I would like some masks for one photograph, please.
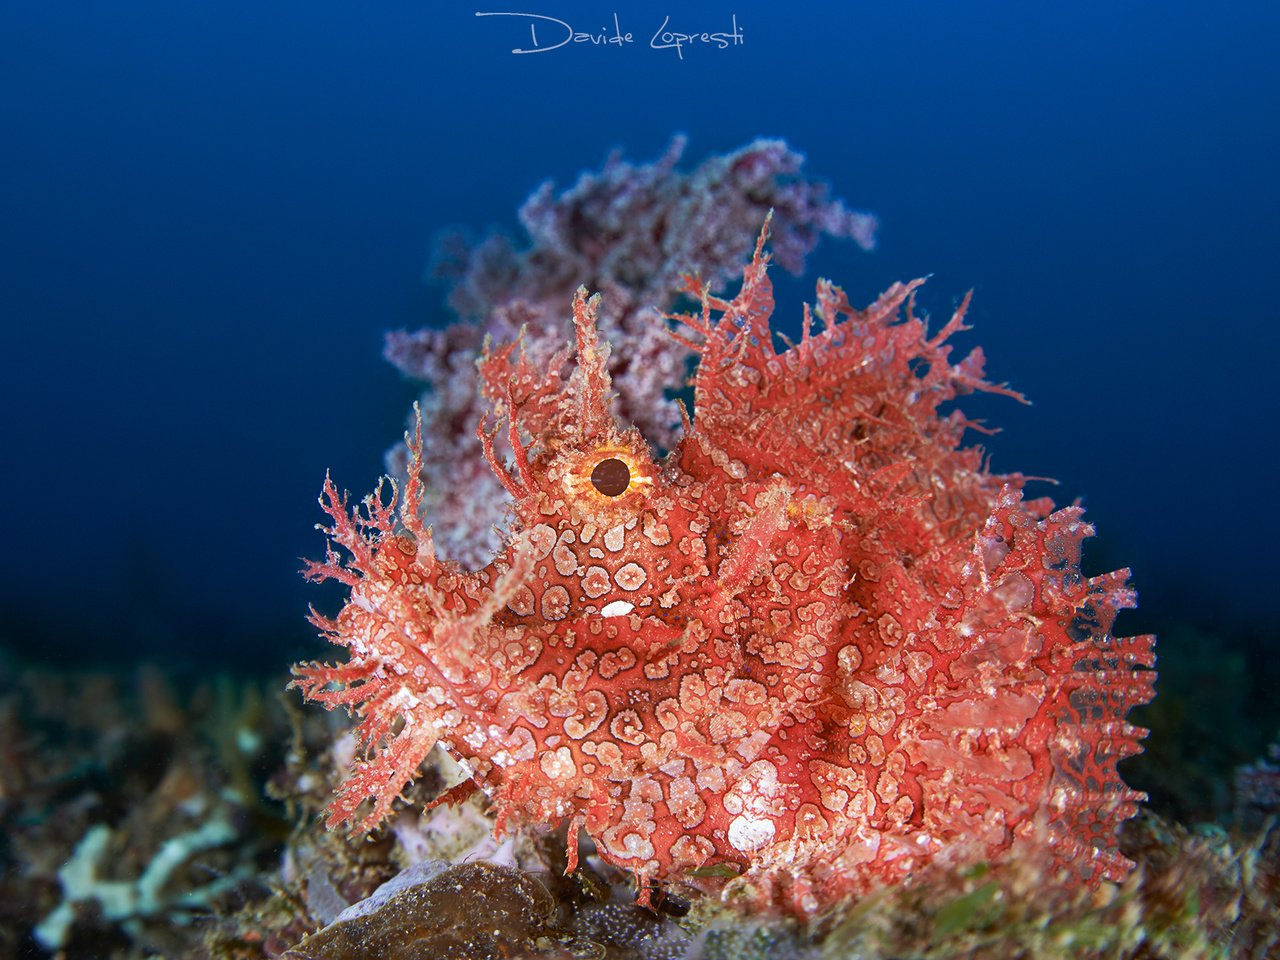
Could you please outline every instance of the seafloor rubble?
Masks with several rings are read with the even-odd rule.
[[[324,812],[360,748],[346,721],[279,694],[284,681],[171,677],[153,668],[68,672],[0,660],[0,871],[0,957],[137,957],[335,960],[350,958],[601,958],[605,960],[843,960],[900,957],[1154,958],[1274,956],[1280,949],[1280,837],[1276,765],[1263,757],[1231,774],[1248,755],[1193,753],[1186,732],[1239,714],[1228,681],[1210,698],[1204,684],[1178,675],[1141,720],[1153,730],[1141,770],[1159,805],[1122,825],[1117,845],[1137,867],[1123,882],[1086,887],[1045,883],[1046,864],[1033,847],[993,862],[927,865],[902,882],[839,899],[804,919],[743,911],[733,901],[655,889],[649,909],[636,905],[633,878],[584,845],[578,871],[565,875],[569,840],[564,828],[514,830],[494,838],[492,811],[480,793],[458,804],[427,807],[463,774],[438,750],[369,835],[325,829]],[[474,429],[480,410],[474,370],[486,333],[503,340],[523,326],[530,363],[547,362],[562,338],[565,306],[580,282],[604,293],[601,335],[619,345],[608,363],[622,415],[659,446],[672,444],[679,413],[664,385],[681,380],[692,352],[658,331],[687,270],[720,287],[740,267],[769,208],[774,210],[773,257],[796,271],[823,233],[873,245],[875,218],[850,210],[800,173],[800,156],[777,141],[761,141],[681,173],[679,140],[658,163],[634,166],[617,158],[567,191],[541,188],[520,213],[527,240],[445,241],[437,264],[457,320],[451,327],[390,335],[387,354],[404,372],[425,381],[427,512],[438,522],[436,544],[451,558],[475,565],[497,542],[507,495],[488,472]],[[1187,646],[1216,652],[1186,673],[1231,679],[1212,639]],[[402,476],[407,462],[402,447],[389,456]]]
[[[366,839],[326,831],[321,817],[350,745],[329,715],[265,693],[274,682],[168,680],[148,667],[112,673],[62,672],[5,662],[0,665],[0,726],[5,746],[0,813],[5,835],[0,883],[0,958],[122,958],[346,960],[350,958],[604,958],[608,960],[842,960],[902,957],[1078,958],[1268,958],[1280,951],[1280,811],[1259,806],[1273,793],[1249,792],[1249,819],[1265,813],[1263,827],[1201,825],[1190,829],[1148,811],[1124,826],[1120,847],[1139,867],[1126,883],[1073,894],[1046,887],[1034,861],[941,872],[840,905],[807,931],[784,921],[741,917],[720,904],[658,899],[652,912],[636,907],[628,878],[589,857],[572,878],[550,865],[564,863],[564,834],[523,835],[495,844],[480,801],[423,815],[420,808],[454,771],[431,768],[385,826]],[[106,846],[86,869],[86,847],[105,832]],[[379,888],[400,875],[399,887]]]

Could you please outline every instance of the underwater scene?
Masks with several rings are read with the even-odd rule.
[[[395,0],[377,4],[46,0],[0,10],[0,326],[0,487],[6,511],[0,670],[0,958],[286,960],[863,960],[1280,958],[1280,641],[1274,556],[1279,539],[1275,289],[1280,212],[1280,12],[1270,3],[746,2]]]

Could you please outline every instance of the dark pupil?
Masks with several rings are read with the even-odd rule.
[[[630,470],[624,462],[616,458],[609,458],[598,463],[593,470],[591,476],[591,483],[601,494],[612,497],[620,496],[627,490],[630,480]]]

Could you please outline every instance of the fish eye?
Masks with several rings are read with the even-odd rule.
[[[594,468],[590,477],[591,483],[598,492],[609,497],[617,497],[626,492],[630,484],[631,476],[630,470],[626,463],[619,459],[611,457],[600,461]]]

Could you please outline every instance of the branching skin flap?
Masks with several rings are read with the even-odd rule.
[[[968,299],[932,338],[912,310],[917,281],[895,285],[864,311],[823,281],[796,344],[783,344],[768,328],[773,302],[762,235],[735,299],[719,299],[686,277],[700,312],[677,317],[673,334],[697,351],[694,412],[677,447],[660,460],[637,431],[615,422],[595,299],[580,289],[571,306],[577,343],[536,370],[516,343],[487,351],[479,367],[494,416],[479,428],[486,456],[515,503],[506,549],[476,572],[438,559],[421,518],[417,463],[404,490],[369,497],[354,511],[326,479],[329,551],[306,575],[343,581],[351,595],[336,619],[313,616],[322,633],[349,653],[344,664],[298,666],[296,683],[309,699],[355,711],[364,754],[329,809],[329,826],[376,827],[437,743],[471,775],[446,801],[478,787],[490,798],[500,828],[568,823],[590,835],[604,860],[634,872],[644,901],[654,883],[734,884],[801,917],[940,861],[997,858],[1016,844],[1039,844],[1070,884],[1123,879],[1133,866],[1116,849],[1115,830],[1143,798],[1120,781],[1116,761],[1139,750],[1144,731],[1125,722],[1126,711],[1153,696],[1153,637],[1113,637],[1115,613],[1135,603],[1126,571],[1085,579],[1078,568],[1082,540],[1093,533],[1078,509],[1021,497],[1022,476],[993,476],[960,437],[972,423],[938,405],[976,389],[1020,396],[984,380],[980,350],[952,364],[947,339],[962,327]],[[500,429],[515,452],[508,464],[494,452]]]

